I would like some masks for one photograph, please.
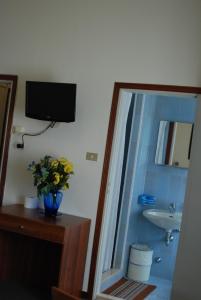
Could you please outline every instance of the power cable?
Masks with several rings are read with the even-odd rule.
[[[25,136],[29,136],[33,137],[34,136],[38,136],[42,134],[48,130],[49,128],[53,128],[55,126],[56,122],[54,121],[53,121],[49,123],[47,127],[46,127],[42,130],[40,132],[34,133],[24,133],[22,136],[22,143],[18,143],[17,146],[17,148],[23,149],[24,147],[24,138]]]

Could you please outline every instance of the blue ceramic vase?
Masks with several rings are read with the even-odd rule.
[[[57,215],[57,213],[61,203],[63,195],[63,193],[59,191],[55,191],[57,192],[51,192],[47,194],[44,194],[44,202],[45,216],[47,216],[52,217],[50,216],[56,217]]]

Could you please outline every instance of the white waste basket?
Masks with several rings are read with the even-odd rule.
[[[131,245],[130,257],[129,261],[128,274],[128,278],[133,280],[140,281],[148,281],[149,279],[152,261],[153,254],[153,250],[148,247],[147,245],[139,244],[133,244],[135,245]]]

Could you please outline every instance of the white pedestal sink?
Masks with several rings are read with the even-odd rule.
[[[174,212],[172,213],[167,210],[155,209],[148,209],[143,211],[143,216],[149,220],[151,222],[157,226],[163,229],[167,232],[172,232],[173,230],[177,230],[179,231],[180,229],[182,217],[182,213],[180,212]]]

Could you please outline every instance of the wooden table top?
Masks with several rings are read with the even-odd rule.
[[[67,227],[71,226],[78,225],[85,222],[90,222],[90,219],[85,218],[77,216],[67,214],[63,213],[60,215],[54,218],[55,217],[46,217],[42,211],[43,210],[37,209],[30,209],[24,208],[24,206],[20,204],[16,204],[12,205],[9,205],[0,207],[0,217],[2,215],[1,214],[6,215],[8,215],[25,219],[29,219],[29,220],[41,223],[44,225],[54,225],[63,227]]]

